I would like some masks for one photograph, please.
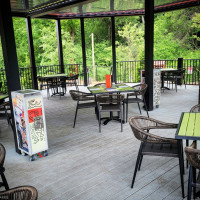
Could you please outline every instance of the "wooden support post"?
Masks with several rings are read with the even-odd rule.
[[[154,60],[153,56],[154,32],[154,0],[145,0],[145,81],[148,86],[147,91],[145,95],[146,104],[149,111],[153,110],[153,64]]]
[[[82,52],[83,64],[84,80],[84,85],[86,86],[88,85],[87,78],[87,69],[86,58],[86,54],[85,41],[85,37],[84,22],[84,18],[80,18],[81,26],[81,31],[82,47]]]
[[[59,65],[60,69],[60,73],[64,73],[65,69],[64,71],[64,67],[63,52],[62,41],[61,30],[61,26],[60,19],[56,19],[56,27],[57,37],[58,51]]]
[[[30,17],[27,17],[26,20],[27,35],[28,39],[29,52],[30,60],[31,69],[32,81],[32,88],[38,90],[37,73],[36,65],[35,61],[34,48],[33,41],[32,30],[31,21]]]
[[[117,83],[117,79],[116,68],[116,54],[115,39],[115,18],[113,17],[111,17],[111,22],[112,38],[112,56],[113,64],[112,79],[113,79],[112,81],[116,83]]]
[[[3,5],[4,6],[0,6],[0,31],[2,47],[4,60],[6,75],[8,91],[9,97],[11,101],[11,91],[21,90],[20,82],[18,65],[16,49],[14,33],[12,18],[11,11],[10,1],[6,0],[1,0],[1,5]],[[13,130],[15,146],[16,153],[20,153],[17,142],[17,136],[15,130],[14,116],[12,106],[12,102],[11,105],[11,113],[13,125]]]

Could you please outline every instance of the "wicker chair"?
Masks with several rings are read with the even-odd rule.
[[[146,92],[148,85],[144,83],[145,84],[139,84],[132,87],[135,89],[135,92],[127,93],[127,97],[124,101],[124,104],[126,104],[126,123],[128,119],[128,104],[131,103],[137,103],[138,105],[138,109],[139,107],[140,114],[142,114],[141,112],[140,103],[144,103],[144,106],[147,113],[148,118],[149,116],[145,100],[144,96]],[[142,96],[141,97],[141,98],[138,97]]]
[[[191,199],[192,191],[192,187],[193,189],[193,198],[194,198],[200,195],[200,192],[197,192],[196,194],[196,188],[200,188],[200,173],[198,173],[197,179],[196,176],[196,169],[200,170],[200,150],[198,149],[196,149],[196,142],[193,142],[190,147],[185,147],[185,149],[186,157],[190,165],[189,173],[188,184],[188,194],[187,199],[189,200]]]
[[[122,108],[122,103],[124,100],[124,95],[118,94],[101,94],[103,95],[98,95],[96,99],[98,105],[99,119],[99,132],[101,132],[101,112],[118,112],[120,113],[121,131],[122,133],[123,129],[123,125]]]
[[[173,90],[173,85],[175,85],[176,93],[177,91],[177,89],[178,81],[181,80],[181,83],[183,81],[186,89],[185,78],[185,68],[181,69],[178,69],[178,71],[172,72],[166,72],[164,76],[164,81],[167,81],[167,86],[168,86],[170,82],[172,84],[172,88]]]
[[[93,107],[94,109],[96,106],[95,97],[91,93],[87,93],[76,90],[70,90],[69,92],[71,96],[74,101],[77,101],[77,104],[75,114],[73,129],[75,126],[76,120],[78,109],[89,108]]]
[[[34,187],[30,186],[22,186],[14,188],[13,188],[9,190],[1,192],[0,193],[0,199],[5,200],[37,200],[38,194],[37,190]]]
[[[4,186],[7,191],[9,188],[6,178],[4,174],[5,168],[3,167],[5,158],[6,151],[3,145],[0,143],[0,174],[3,182],[1,184],[0,182],[0,187],[3,186]]]
[[[190,109],[190,112],[197,113],[199,113],[200,111],[200,104],[198,104],[194,106]]]
[[[62,95],[63,97],[66,92],[66,89],[65,78],[60,79],[56,78],[49,78],[51,79],[46,79],[47,85],[47,96],[49,100],[50,94],[50,90],[52,94],[52,95],[56,95],[60,96],[60,99]]]
[[[66,77],[66,84],[69,85],[75,85],[76,86],[76,90],[79,90],[77,83],[77,82],[79,75],[80,74],[76,74],[69,77]]]
[[[198,104],[194,106],[190,109],[190,112],[195,113],[199,113],[200,111],[200,104]],[[189,141],[190,140],[186,139],[186,146],[189,146]],[[188,166],[188,160],[186,160],[187,168]]]
[[[149,118],[142,116],[140,116],[130,117],[129,122],[130,126],[136,138],[141,141],[134,172],[133,177],[131,188],[133,188],[133,187],[135,180],[137,171],[140,170],[141,162],[142,164],[143,155],[165,156],[166,157],[175,157],[179,158],[180,175],[181,179],[182,195],[184,199],[184,179],[183,181],[184,167],[183,156],[182,141],[171,138],[162,137],[148,132],[152,129],[175,129],[179,125],[175,124],[162,122],[151,118]]]

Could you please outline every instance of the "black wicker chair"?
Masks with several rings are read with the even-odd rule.
[[[144,83],[145,84],[139,84],[132,87],[135,89],[135,92],[127,93],[127,97],[124,101],[124,104],[126,104],[126,123],[128,119],[128,104],[133,103],[137,103],[138,105],[138,109],[139,107],[140,114],[142,114],[141,112],[140,103],[144,103],[144,106],[147,113],[148,118],[149,116],[148,111],[145,100],[144,96],[146,92],[148,85]]]
[[[123,111],[122,104],[124,99],[124,95],[118,94],[102,94],[97,96],[96,99],[98,105],[99,119],[99,132],[101,132],[101,112],[118,112],[120,113],[121,129],[121,133],[123,130],[123,124],[122,109]]]
[[[141,169],[140,168],[142,161],[144,155],[162,156],[169,157],[175,157],[179,158],[180,176],[181,180],[182,196],[184,199],[184,182],[183,178],[184,170],[183,151],[182,146],[182,142],[181,140],[177,140],[173,138],[168,138],[156,135],[148,132],[152,129],[176,129],[178,125],[176,124],[162,122],[151,118],[149,118],[142,116],[141,116],[130,117],[129,122],[130,126],[136,138],[141,141],[134,172],[133,177],[131,188],[133,188],[133,187],[135,180],[137,171]]]
[[[166,72],[164,76],[164,81],[168,82],[167,83],[168,88],[170,83],[172,84],[172,88],[173,90],[173,85],[175,85],[176,93],[177,91],[178,80],[179,81],[181,81],[181,84],[183,82],[185,86],[186,89],[185,78],[185,68],[181,69],[178,69],[178,71],[172,72],[174,71],[170,72]]]
[[[190,109],[190,112],[195,113],[199,113],[200,111],[200,104],[198,104],[194,106]],[[190,140],[186,139],[186,146],[189,146],[189,141]],[[186,162],[188,168],[188,159]]]
[[[69,85],[74,85],[76,88],[76,90],[79,90],[77,83],[77,82],[79,75],[80,74],[76,74],[69,77],[66,77],[66,84]]]
[[[6,153],[6,151],[3,145],[0,143],[0,174],[2,179],[2,183],[0,183],[0,187],[3,186],[4,186],[7,191],[9,188],[6,178],[4,174],[5,168],[3,167]]]
[[[193,196],[194,200],[195,198],[200,196],[200,192],[197,192],[196,194],[196,188],[199,188],[200,190],[200,171],[196,177],[197,173],[197,169],[199,172],[200,168],[200,150],[198,149],[196,149],[196,142],[193,142],[190,147],[185,147],[185,149],[186,157],[190,165],[189,173],[188,184],[188,192],[187,199],[190,200],[192,195],[192,187],[193,189]]]
[[[0,199],[3,200],[37,200],[38,194],[37,190],[34,187],[30,186],[22,186],[14,188],[13,188],[9,190],[1,192],[0,193]]]
[[[60,96],[60,99],[62,95],[63,97],[66,92],[66,88],[65,79],[64,77],[59,79],[57,78],[52,78],[46,79],[47,87],[47,96],[48,100],[50,96],[50,92],[51,90],[51,95],[53,96],[55,95]]]
[[[77,101],[77,104],[75,114],[73,129],[75,126],[76,120],[78,109],[89,108],[93,107],[94,109],[96,106],[95,97],[91,93],[87,93],[76,90],[70,90],[69,92],[71,96],[74,101]]]

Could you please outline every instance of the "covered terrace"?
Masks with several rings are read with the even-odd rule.
[[[99,134],[97,128],[97,122],[93,116],[94,114],[92,110],[80,117],[76,129],[71,128],[74,114],[74,103],[70,98],[69,93],[57,103],[57,98],[53,98],[49,102],[44,92],[45,107],[49,146],[49,156],[29,163],[27,157],[23,157],[14,152],[14,148],[18,152],[16,135],[14,132],[14,145],[11,133],[11,128],[5,125],[5,121],[1,121],[1,142],[5,145],[7,152],[6,163],[5,161],[6,175],[10,187],[29,184],[35,186],[39,192],[39,199],[181,199],[181,193],[179,176],[177,168],[178,163],[171,159],[164,158],[160,161],[155,161],[150,158],[143,163],[145,172],[138,174],[137,180],[139,184],[132,190],[130,184],[139,143],[134,137],[128,123],[124,125],[124,133],[119,132],[117,125],[114,127],[110,124],[104,128],[103,134]],[[176,0],[156,1],[152,0],[138,1],[113,1],[115,0],[106,1],[107,5],[104,5],[105,1],[86,1],[74,0],[66,1],[62,0],[40,1],[25,0],[21,1],[10,0],[10,1],[3,0],[0,4],[0,29],[9,97],[11,92],[21,89],[12,18],[13,16],[26,18],[27,26],[30,58],[32,79],[32,89],[38,89],[37,72],[35,63],[31,24],[31,19],[36,17],[40,18],[55,19],[57,26],[57,37],[59,53],[59,60],[60,72],[64,72],[63,53],[61,35],[60,20],[80,18],[81,26],[82,49],[84,80],[84,85],[87,86],[87,64],[85,48],[84,29],[84,18],[97,17],[111,17],[112,27],[112,57],[113,63],[112,70],[113,80],[117,83],[115,40],[115,16],[145,15],[145,60],[146,82],[149,86],[145,97],[151,117],[165,121],[178,123],[181,112],[188,112],[192,106],[198,103],[198,87],[194,86],[188,86],[186,91],[184,87],[180,87],[179,96],[171,95],[171,91],[163,93],[161,101],[163,105],[158,109],[153,109],[153,68],[154,64],[153,51],[154,13],[173,10],[195,6],[199,6],[199,0]],[[134,106],[130,115],[138,115],[137,110]],[[100,8],[95,5],[99,3],[105,6]],[[88,11],[87,7],[90,3],[91,9]],[[185,183],[187,183],[187,171],[185,177]],[[81,90],[87,90],[83,85]],[[180,98],[184,101],[178,103]]]

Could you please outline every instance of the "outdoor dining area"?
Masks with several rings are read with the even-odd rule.
[[[110,0],[109,2],[101,0],[94,1],[70,0],[33,1],[29,0],[17,1],[13,0],[9,1],[3,0],[0,4],[0,31],[4,65],[0,75],[0,129],[0,199],[17,200],[69,200],[137,200],[142,199],[149,200],[196,199],[200,197],[200,148],[199,144],[200,136],[200,87],[199,80],[200,59],[189,60],[178,56],[176,60],[154,60],[154,14],[185,8],[199,7],[199,0],[162,1],[146,0],[141,3],[136,0],[132,1]],[[93,72],[91,76],[91,67],[87,65],[85,30],[84,19],[105,17],[110,18],[110,30],[112,63],[110,67],[101,71],[101,81],[97,81],[97,72],[93,64]],[[144,25],[144,60],[135,62],[135,66],[129,61],[117,61],[116,46],[115,18],[124,16],[142,16],[141,20]],[[38,18],[55,20],[56,25],[58,64],[54,66],[36,66],[32,31],[31,18]],[[61,20],[80,19],[80,38],[82,57],[82,64],[65,64],[63,50],[61,26]],[[19,59],[16,49],[14,29],[12,20],[13,16],[25,18],[27,31],[30,62],[30,67],[25,70],[18,66]]]
[[[149,119],[143,107],[141,116],[137,104],[130,104],[128,112],[130,123],[123,123],[123,132],[121,132],[120,123],[114,120],[103,126],[100,134],[94,108],[80,109],[78,114],[75,128],[73,128],[74,118],[76,103],[71,97],[70,92],[67,91],[63,97],[55,96],[48,99],[46,90],[42,90],[44,101],[46,120],[47,124],[49,148],[47,157],[40,158],[38,155],[33,162],[28,161],[27,156],[18,155],[14,151],[14,144],[12,139],[11,130],[5,119],[0,121],[1,125],[1,129],[0,136],[6,150],[6,155],[4,165],[5,169],[4,173],[10,188],[22,185],[30,185],[38,189],[38,199],[146,199],[182,199],[182,194],[179,163],[183,167],[181,172],[183,179],[184,191],[186,200],[189,171],[187,167],[185,152],[182,152],[181,163],[176,154],[171,154],[164,158],[164,154],[159,157],[153,156],[145,156],[150,154],[146,152],[146,146],[142,150],[144,156],[143,161],[140,161],[140,169],[137,173],[132,190],[131,185],[138,152],[142,143],[137,136],[136,127],[139,131],[142,126],[152,128],[154,123],[146,121],[154,119],[157,127],[160,120],[164,122],[159,129],[156,128],[149,132],[158,135],[154,138],[148,137],[152,145],[157,143],[162,144],[163,140],[163,148],[157,146],[156,148],[160,155],[162,148],[167,155],[164,137],[171,138],[167,140],[167,143],[172,141],[171,152],[172,153],[176,144],[174,143],[178,125],[183,111],[189,113],[191,109],[196,103],[198,99],[198,86],[187,86],[186,90],[184,86],[178,86],[178,95],[171,96],[172,90],[166,90],[161,96],[162,106],[149,112]],[[79,91],[90,93],[86,86],[79,86]],[[141,129],[140,134],[144,143],[148,142],[141,134],[143,133],[148,134],[145,129]],[[76,86],[70,86],[67,90],[72,91],[76,90]],[[189,136],[189,145],[196,139]],[[186,145],[186,140],[182,139],[183,151]],[[180,105],[179,98],[183,99]],[[139,120],[137,125],[135,120]],[[163,136],[160,140],[158,136]],[[141,121],[145,119],[145,123]]]

